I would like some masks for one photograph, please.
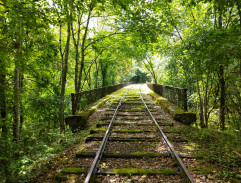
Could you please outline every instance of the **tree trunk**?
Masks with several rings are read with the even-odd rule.
[[[65,55],[62,69],[61,84],[61,98],[60,115],[60,133],[65,133],[65,128],[64,115],[64,111],[65,91],[67,75],[68,67],[69,48],[70,44],[70,31],[71,27],[70,22],[68,22],[67,37],[67,39],[65,49]]]
[[[78,87],[79,70],[79,50],[80,36],[81,28],[80,30],[82,15],[83,17],[83,13],[82,12],[80,16],[80,12],[78,10],[78,19],[77,23],[78,27],[77,30],[77,34],[75,38],[75,34],[73,26],[73,21],[71,22],[72,38],[74,43],[75,49],[75,79],[74,77],[75,81],[75,93],[79,92]],[[72,17],[71,18],[72,20]]]
[[[241,30],[241,4],[240,0],[236,0],[238,12],[239,17],[239,21],[240,25],[239,24],[240,28],[240,32]]]
[[[82,90],[86,81],[89,79],[87,78],[91,76],[90,75],[91,69],[93,65],[101,54],[103,54],[101,53],[109,47],[104,47],[106,48],[102,49],[92,61],[91,64],[88,69],[87,72],[84,70],[85,72],[85,77],[82,84],[81,89]]]
[[[154,83],[157,83],[157,77],[154,69],[150,60],[149,64],[151,68],[153,75]]]
[[[157,79],[156,74],[153,67],[152,66],[151,60],[150,62],[148,59],[149,58],[146,58],[147,62],[146,64],[144,59],[143,61],[144,65],[146,68],[150,73],[153,78],[155,84],[156,82],[157,84]],[[149,68],[148,66],[149,63]]]
[[[76,91],[79,92],[80,92],[81,84],[82,77],[82,73],[84,68],[85,52],[85,42],[87,37],[89,25],[89,22],[91,17],[91,13],[93,9],[94,8],[90,8],[88,16],[86,25],[85,32],[83,36],[81,48],[81,59],[80,64],[79,77],[78,84],[76,88]]]
[[[95,88],[98,88],[98,80],[99,70],[99,66],[97,61],[95,59],[96,69],[96,73],[95,84]]]
[[[82,39],[81,48],[81,55],[80,68],[78,68],[79,66],[79,56],[80,56],[79,52],[78,48],[79,49],[80,31],[80,26],[81,22],[80,21],[82,17],[83,13],[81,16],[81,18],[78,18],[78,33],[77,42],[73,34],[73,38],[75,45],[75,49],[76,53],[75,60],[76,58],[75,67],[75,91],[76,93],[80,92],[81,88],[82,75],[84,67],[85,53],[85,42],[87,37],[89,25],[89,22],[91,17],[91,13],[93,9],[94,8],[90,8],[88,16],[86,25],[84,34]],[[80,99],[78,95],[77,94],[75,101],[72,105],[74,105],[76,110],[78,110],[78,102]],[[73,31],[72,29],[72,32],[74,35]]]
[[[102,63],[101,61],[100,67],[101,65],[101,69],[102,81],[102,87],[106,86],[107,85],[106,82],[106,76],[108,64]]]
[[[89,78],[88,83],[90,89],[92,89],[92,84],[91,86],[92,82],[91,77],[91,72],[88,72],[89,77],[88,75]]]
[[[219,115],[220,123],[221,130],[224,130],[225,128],[225,87],[224,70],[224,66],[220,64],[219,69],[220,76],[219,80],[220,84],[220,111]],[[219,24],[219,29],[223,28],[222,27],[222,10],[220,7],[219,12],[218,22]]]
[[[19,40],[20,41],[16,41],[15,47],[16,51],[15,60],[14,79],[14,91],[13,95],[14,99],[13,106],[13,119],[14,119],[12,128],[13,132],[13,141],[19,141],[19,111],[20,93],[20,68],[21,50],[21,41]],[[20,34],[21,30],[21,23],[19,18],[19,21],[18,32],[16,32],[16,35]]]
[[[20,90],[19,86],[20,80],[20,73],[19,68],[17,62],[18,61],[15,61],[15,65],[14,78],[14,103],[13,107],[14,119],[12,130],[13,128],[13,139],[14,141],[18,141],[19,139],[19,106]]]
[[[5,139],[7,135],[7,131],[6,118],[7,114],[6,107],[6,73],[4,61],[0,60],[0,65],[1,69],[0,76],[0,107],[1,117],[0,119],[2,132],[1,135],[3,139]]]
[[[240,28],[240,35],[241,33],[241,4],[240,0],[236,0],[238,12],[239,18],[239,23],[240,25],[239,24]],[[241,53],[239,53],[239,57],[240,71],[240,82],[241,80]]]
[[[221,64],[219,69],[220,73],[220,82],[219,80],[220,84],[220,114],[219,116],[220,120],[220,124],[221,130],[224,130],[225,128],[225,85],[224,72],[224,68]]]
[[[197,93],[199,97],[200,109],[200,116],[199,114],[200,118],[200,124],[201,128],[204,128],[205,127],[204,123],[204,119],[203,115],[204,117],[203,112],[203,102],[202,97],[200,91],[199,85],[199,81],[197,77],[196,79],[197,89]]]
[[[207,74],[206,78],[207,76],[205,86],[204,101],[204,115],[205,127],[208,127],[208,118],[209,120],[208,111],[208,91],[209,79],[209,75],[210,71],[209,73],[210,70],[208,70]]]
[[[20,99],[20,123],[19,132],[21,135],[21,131],[24,121],[24,114],[23,116],[24,112],[24,106],[22,101]],[[23,89],[23,84],[24,76],[21,72],[20,76],[19,87],[21,94]]]

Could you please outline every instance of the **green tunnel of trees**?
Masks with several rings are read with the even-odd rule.
[[[189,109],[197,113],[198,117],[197,126],[222,130],[240,131],[241,125],[241,1],[235,0],[95,0],[0,0],[0,136],[0,166],[5,165],[0,173],[0,176],[9,174],[9,170],[14,170],[9,177],[10,181],[25,175],[37,159],[45,161],[43,154],[36,152],[50,152],[64,147],[57,145],[60,140],[67,144],[72,142],[65,141],[72,132],[64,124],[64,116],[71,113],[70,93],[74,93],[100,87],[131,81],[144,82],[148,80],[156,83],[180,87],[188,89],[188,101]],[[56,147],[51,147],[52,143],[56,143]]]

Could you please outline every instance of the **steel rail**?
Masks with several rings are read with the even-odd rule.
[[[195,181],[186,167],[179,156],[174,149],[174,148],[168,139],[159,125],[153,116],[151,112],[145,102],[141,94],[141,88],[139,88],[139,93],[142,101],[145,106],[146,109],[150,116],[151,116],[152,120],[155,124],[157,128],[158,132],[161,136],[164,141],[168,147],[172,154],[172,157],[177,160],[179,164],[182,167],[180,167],[188,179],[189,182],[194,183],[195,183]]]
[[[95,158],[92,163],[87,175],[86,180],[85,178],[85,183],[89,183],[91,182],[94,175],[96,174],[98,166],[103,154],[108,140],[110,135],[110,131],[116,118],[119,108],[121,105],[125,97],[125,96],[131,88],[129,88],[122,97],[115,111],[110,123],[104,136],[100,146],[96,154]]]

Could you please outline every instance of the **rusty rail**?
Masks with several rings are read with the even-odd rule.
[[[71,93],[72,107],[72,114],[75,115],[78,110],[82,110],[87,106],[101,98],[113,92],[131,84],[133,84],[132,82],[128,82],[126,83],[125,83],[109,86],[104,87],[100,88],[96,88],[91,90],[79,92],[80,93]]]
[[[119,103],[118,104],[117,108],[116,108],[113,116],[106,132],[105,131],[105,136],[104,136],[100,146],[96,154],[94,161],[93,161],[91,166],[88,172],[87,176],[85,180],[85,183],[87,183],[92,182],[95,175],[97,171],[99,163],[101,159],[105,149],[107,142],[109,138],[111,129],[118,113],[118,111],[124,99],[126,94],[127,94],[130,89],[131,88],[129,88],[122,97]]]
[[[186,112],[187,110],[187,89],[185,88],[181,88],[170,86],[163,85],[152,83],[147,82],[147,85],[149,89],[150,89],[161,96],[167,99],[173,103],[184,109]]]
[[[173,159],[174,159],[178,162],[180,169],[181,167],[181,172],[179,173],[183,173],[185,176],[187,180],[187,182],[194,183],[195,183],[195,181],[186,167],[179,156],[174,149],[174,148],[168,139],[159,125],[153,116],[145,102],[141,94],[141,90],[139,87],[139,94],[143,103],[144,104],[147,111],[151,117],[152,120],[155,125],[156,125],[157,131],[160,136],[161,137],[168,148],[170,153],[171,153]]]

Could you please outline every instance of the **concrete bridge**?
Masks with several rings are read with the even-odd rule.
[[[200,157],[196,153],[196,144],[190,141],[185,133],[185,129],[190,128],[187,124],[189,125],[195,121],[195,114],[188,112],[172,103],[151,90],[145,85],[130,84],[102,98],[81,111],[67,118],[66,122],[71,126],[73,131],[77,133],[83,129],[88,129],[90,134],[86,136],[82,145],[76,149],[74,155],[57,170],[54,177],[54,181],[65,182],[214,182],[208,177],[213,171],[208,164]],[[82,120],[81,125],[74,124]],[[180,119],[174,116],[182,116]],[[185,124],[185,117],[188,122]]]

